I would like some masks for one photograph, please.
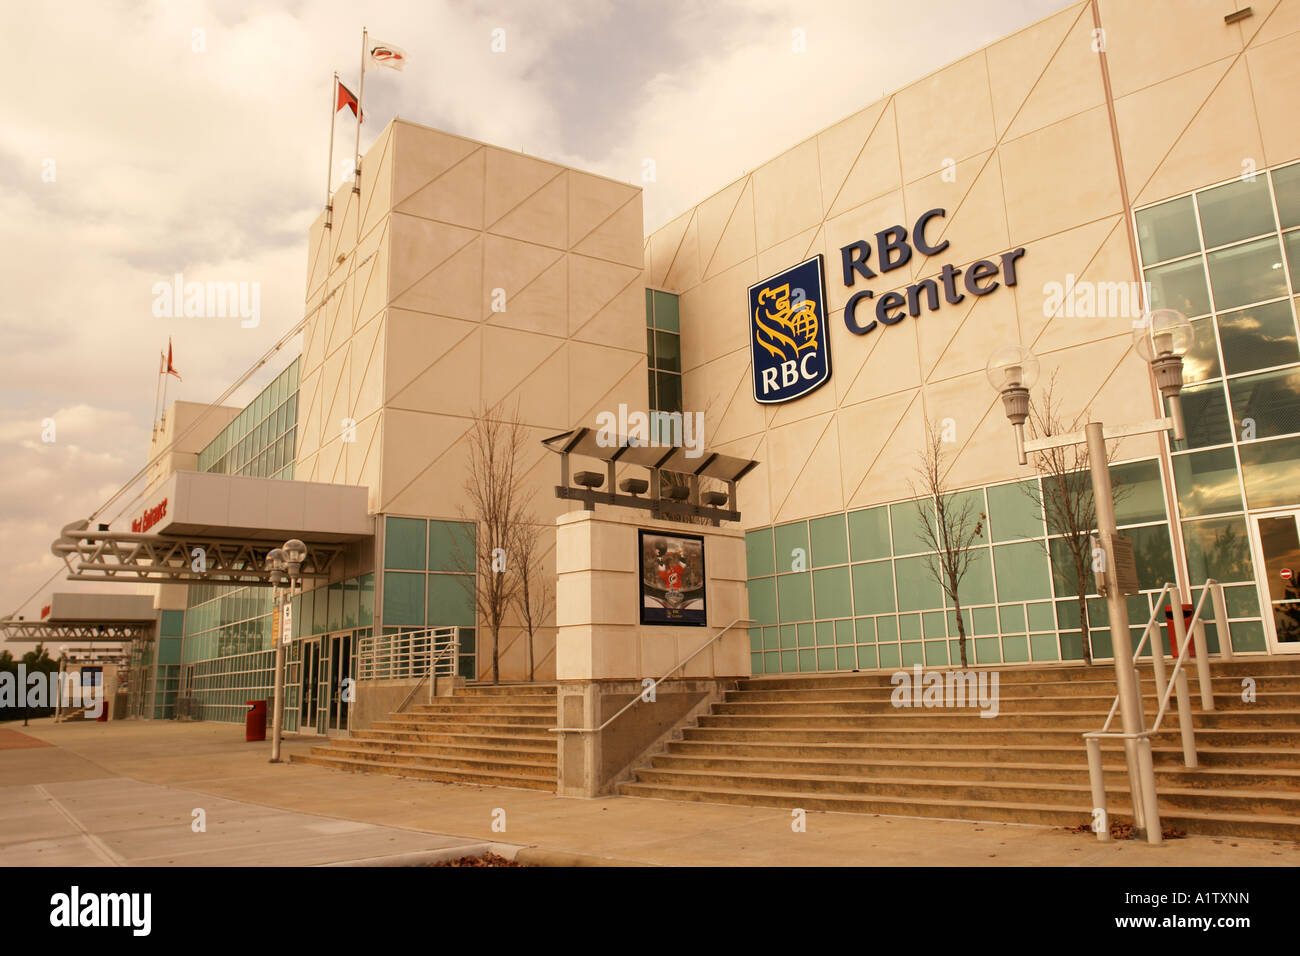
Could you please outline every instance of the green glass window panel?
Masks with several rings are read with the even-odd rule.
[[[848,525],[851,547],[852,561],[860,561],[891,556],[892,551],[890,538],[888,509],[883,506],[848,513]]]
[[[816,641],[815,623],[811,622],[805,622],[797,625],[797,639],[799,647],[811,647],[815,645]]]
[[[1036,634],[1029,637],[1030,654],[1033,661],[1059,661],[1059,650],[1055,634]]]
[[[899,635],[902,640],[916,639],[921,637],[921,623],[920,614],[899,614]]]
[[[944,596],[927,563],[932,559],[927,556],[894,560],[899,610],[924,610],[942,607],[944,603]]]
[[[835,627],[833,621],[820,621],[816,623],[816,642],[818,646],[829,646],[835,644]]]
[[[949,610],[946,615],[948,633],[954,637],[959,636],[958,618],[954,610]],[[969,636],[973,635],[974,631],[971,610],[964,608],[961,617],[963,624],[965,634]],[[933,636],[929,634],[925,636]]]
[[[1056,538],[1049,541],[1053,582],[1055,592],[1057,596],[1072,597],[1077,595],[1078,575],[1074,548],[1081,549],[1080,555],[1084,561],[1086,593],[1090,593],[1096,588],[1092,579],[1091,566],[1090,545],[1086,540],[1082,541],[1068,538]]]
[[[1223,311],[1256,302],[1280,297],[1288,293],[1282,266],[1282,254],[1277,237],[1270,237],[1216,251],[1207,255],[1210,278],[1217,311]]]
[[[1229,385],[1234,423],[1242,440],[1260,439],[1300,432],[1300,367],[1273,371],[1232,380]],[[1248,428],[1253,422],[1253,436],[1248,437]]]
[[[429,574],[427,586],[427,623],[431,626],[474,626],[476,622],[473,591],[474,575],[454,574]]]
[[[329,585],[328,592],[328,602],[327,629],[333,631],[342,627],[343,615],[343,589],[342,582],[337,582]]]
[[[769,625],[778,623],[776,597],[775,578],[757,578],[747,581],[748,599],[748,616],[761,625]]]
[[[429,522],[428,565],[429,570],[470,572],[475,569],[475,555],[476,525],[472,522],[463,522],[434,520]]]
[[[754,577],[775,574],[772,528],[764,528],[754,531],[747,532],[745,538],[747,571],[749,577]]]
[[[652,329],[647,329],[646,333],[647,339],[647,362],[648,368],[652,369],[656,368],[655,353],[655,331]]]
[[[1203,235],[1206,246],[1212,248],[1274,231],[1276,227],[1268,180],[1263,176],[1255,176],[1253,181],[1242,179],[1201,192],[1197,196]]]
[[[777,578],[778,594],[778,609],[781,622],[813,619],[811,584],[811,575],[807,573],[781,575]]]
[[[850,616],[853,612],[849,566],[834,567],[813,572],[813,581],[816,617],[821,618],[829,618]]]
[[[987,489],[989,516],[993,541],[998,542],[1043,536],[1042,510],[1037,495],[1037,480],[1032,480],[1018,483],[992,486]]]
[[[1201,249],[1192,197],[1188,196],[1142,210],[1136,214],[1137,230],[1143,262],[1153,264],[1193,253]]]
[[[1144,623],[1150,618],[1150,603],[1147,595],[1126,595],[1126,600],[1130,621],[1134,624]],[[1105,607],[1104,600],[1101,605]]]
[[[424,570],[426,566],[426,528],[427,522],[423,519],[387,517],[385,527],[385,568],[405,570]]]
[[[656,390],[655,373],[651,369],[648,374],[648,408],[652,410],[658,408]]]
[[[647,327],[653,327],[654,323],[653,308],[653,291],[650,289],[645,289],[645,305],[646,323]]]
[[[775,559],[778,572],[785,573],[796,570],[796,561],[802,570],[810,567],[809,558],[809,548],[806,522],[789,523],[775,527]]]
[[[856,642],[854,621],[851,619],[843,619],[835,622],[835,640],[837,644],[852,644]]]
[[[773,651],[764,654],[764,673],[768,674],[781,673],[781,652]]]
[[[1297,347],[1296,328],[1290,300],[1285,300],[1225,314],[1218,316],[1219,333],[1227,374],[1233,374],[1286,364],[1300,359],[1300,351]]]
[[[889,669],[898,668],[901,664],[901,649],[899,643],[888,643],[877,645],[878,663],[878,667],[884,669]]]
[[[1082,649],[1082,640],[1080,632],[1076,631],[1064,632],[1060,634],[1059,639],[1061,651],[1061,660],[1082,660],[1083,656]],[[1100,655],[1094,641],[1093,646],[1093,654],[1094,658],[1107,655]]]
[[[824,567],[829,565],[846,564],[849,560],[845,518],[843,514],[837,514],[809,521],[809,530],[812,562],[814,567]]]
[[[877,638],[876,629],[876,619],[867,617],[856,618],[855,625],[856,637],[858,644],[874,644]]]
[[[959,586],[959,595],[963,605],[990,604],[995,601],[992,567],[989,549],[985,547],[973,547],[970,553],[968,566]],[[945,594],[945,604],[950,603]]]
[[[1243,477],[1248,505],[1253,508],[1267,508],[1295,504],[1299,496],[1297,476],[1300,471],[1300,438],[1289,438],[1281,440],[1246,444],[1239,447]]]
[[[1025,606],[1020,604],[1003,605],[998,608],[999,627],[1002,633],[1026,633],[1026,619]]]
[[[980,635],[999,634],[997,610],[992,607],[980,607],[972,609],[971,613],[974,633]]]
[[[888,560],[866,564],[852,565],[852,582],[854,597],[854,609],[856,614],[874,614],[891,612],[895,610],[894,584],[892,563]]]
[[[1027,604],[1027,608],[1029,627],[1031,631],[1055,630],[1056,625],[1052,603],[1047,602]]]
[[[880,666],[878,662],[878,649],[874,646],[858,646],[857,650],[858,668],[862,670],[874,669]]]
[[[656,410],[671,412],[682,412],[682,398],[681,379],[680,375],[664,372],[655,372],[654,376],[656,381]]]
[[[817,669],[827,671],[836,669],[836,650],[833,646],[826,648],[822,648],[817,650]]]
[[[1292,293],[1300,289],[1300,230],[1284,234],[1283,239],[1288,269],[1290,276]]]
[[[316,590],[313,608],[313,627],[311,633],[316,634],[325,633],[329,628],[330,611],[328,590],[322,586]]]
[[[1186,440],[1173,442],[1175,449],[1182,450],[1231,443],[1232,434],[1222,382],[1215,382],[1182,388],[1181,401],[1185,422]]]
[[[856,668],[858,664],[856,648],[852,646],[841,646],[836,649],[836,667],[841,670],[850,670]]]
[[[930,612],[922,615],[922,633],[925,638],[946,638],[948,633],[944,612]]]
[[[312,633],[311,629],[314,622],[314,608],[316,597],[316,591],[303,591],[293,611],[293,619],[296,631],[303,633]],[[212,624],[217,623],[213,620]]]
[[[976,544],[987,544],[989,539],[987,508],[982,489],[954,493],[947,499],[946,509],[956,522],[970,521],[968,527],[979,532],[973,539]]]
[[[425,625],[425,574],[418,573],[388,572],[384,575],[383,600],[383,621],[385,625]]]
[[[1236,459],[1231,447],[1178,455],[1173,458],[1174,477],[1180,513],[1185,516],[1205,515],[1240,510],[1242,506],[1238,481]]]
[[[751,673],[755,675],[760,675],[764,673],[763,664],[763,655],[758,653],[751,653]]]
[[[1260,616],[1259,596],[1256,587],[1252,585],[1225,588],[1225,601],[1227,614],[1229,618]]]
[[[360,583],[355,577],[344,582],[343,599],[342,627],[347,628],[357,627],[358,622]]]
[[[1183,531],[1191,580],[1199,585],[1211,577],[1222,582],[1249,581],[1253,579],[1253,568],[1245,521],[1241,516],[1183,522]]]
[[[1158,589],[1166,583],[1176,581],[1168,528],[1164,523],[1129,529],[1123,532],[1132,542],[1140,586],[1144,589]]]
[[[1038,542],[1019,543],[994,546],[994,566],[999,597],[1003,601],[1022,601],[1051,597],[1048,557],[1042,544]]]
[[[184,632],[185,612],[177,610],[165,610],[161,612],[160,635],[164,637],[181,636]]]
[[[679,318],[678,297],[669,293],[654,291],[654,311],[655,325],[657,329],[674,332],[680,332]]]
[[[1155,459],[1112,465],[1110,470],[1116,498],[1115,504],[1116,520],[1119,525],[1142,523],[1166,520],[1162,480],[1158,463]]]
[[[373,572],[361,576],[360,580],[359,597],[358,625],[363,627],[373,625],[373,619],[375,582]]]
[[[772,650],[780,648],[780,628],[775,626],[762,628],[764,649]]]
[[[782,649],[796,648],[799,642],[798,625],[790,625],[781,625],[780,630],[780,644]]]
[[[1261,621],[1230,621],[1229,627],[1233,652],[1266,651],[1266,644],[1263,627]]]
[[[909,501],[889,506],[893,532],[893,549],[895,555],[907,555],[921,553],[932,550],[925,533],[926,524],[933,521],[933,508],[928,502],[917,503]]]
[[[874,618],[877,632],[877,638],[879,642],[886,642],[897,641],[900,636],[897,616],[882,616]]]
[[[901,648],[901,667],[907,667],[924,663],[924,652],[923,643],[919,642],[902,643]]]
[[[1300,225],[1300,163],[1273,170],[1272,177],[1281,229]]]
[[[655,336],[655,365],[657,369],[674,372],[682,372],[679,335],[668,332],[656,331]]]
[[[797,673],[799,669],[798,666],[798,652],[794,650],[783,650],[780,655],[780,668],[783,673]]]
[[[996,637],[982,637],[967,642],[968,662],[981,665],[1001,663],[1001,640]],[[974,645],[973,661],[971,661],[971,644]]]
[[[1004,663],[1019,663],[1029,661],[1029,653],[1028,638],[1024,636],[1010,636],[1002,638],[1002,650]]]
[[[933,641],[927,641],[924,645],[924,663],[928,666],[944,666],[949,663],[947,642]]]
[[[1200,257],[1196,257],[1144,270],[1144,278],[1150,285],[1150,298],[1153,309],[1167,308],[1175,309],[1190,318],[1210,313],[1210,304],[1205,278],[1205,271]]]

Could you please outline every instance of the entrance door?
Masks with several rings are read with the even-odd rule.
[[[329,708],[327,729],[331,732],[339,732],[348,730],[350,699],[354,693],[352,685],[352,654],[353,632],[330,635],[329,672],[328,692]]]
[[[1278,653],[1300,653],[1300,511],[1286,512],[1254,516],[1259,564],[1265,578],[1265,594],[1267,605],[1263,614],[1272,652]]]
[[[300,675],[300,695],[301,709],[299,719],[298,733],[313,734],[317,732],[317,712],[320,677],[320,638],[313,638],[302,641]]]

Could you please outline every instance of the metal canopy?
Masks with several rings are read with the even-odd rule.
[[[52,553],[64,560],[69,570],[68,579],[125,582],[193,582],[270,587],[271,582],[266,563],[267,552],[280,545],[271,540],[230,539],[183,535],[178,536],[90,530],[88,521],[82,520],[66,525],[60,536],[51,546]],[[302,565],[302,578],[327,580],[332,567],[349,545],[344,542],[312,542],[304,538],[308,554]]]
[[[28,643],[41,642],[48,644],[62,642],[111,643],[128,643],[138,639],[151,640],[154,634],[154,624],[110,622],[98,623],[53,623],[46,621],[11,620],[0,621],[0,632],[8,643]]]
[[[735,509],[736,483],[759,464],[755,461],[705,451],[694,453],[682,446],[647,442],[636,436],[612,435],[608,430],[580,427],[543,440],[544,445],[561,456],[561,483],[555,487],[556,498],[581,501],[587,511],[599,503],[650,511],[655,518],[704,519],[716,526],[723,520],[738,522],[741,514]],[[605,464],[604,472],[577,472],[577,488],[571,484],[571,455],[593,459]],[[631,465],[648,470],[649,480],[623,480],[622,493],[615,489],[616,467]],[[701,497],[701,478],[725,483],[728,492],[707,492]]]
[[[575,454],[601,461],[635,465],[649,469],[658,469],[728,482],[737,481],[757,466],[758,462],[706,451],[692,456],[685,447],[646,443],[633,436],[610,436],[602,430],[582,427],[543,440],[543,444],[561,454]]]

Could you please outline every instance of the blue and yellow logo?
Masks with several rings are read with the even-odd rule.
[[[750,329],[754,396],[757,402],[767,404],[786,402],[814,391],[829,379],[831,368],[826,324],[822,256],[817,256],[749,288]]]

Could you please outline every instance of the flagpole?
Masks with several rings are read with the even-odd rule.
[[[363,116],[364,78],[368,30],[363,26],[363,40],[361,52],[360,73],[360,81],[357,106],[357,122],[353,193],[360,193],[360,142],[361,124]],[[360,220],[360,210],[358,210],[358,223]]]
[[[327,188],[325,209],[326,213],[324,228],[328,229],[332,228],[332,154],[334,142],[335,126],[339,76],[336,70],[333,75],[333,83],[331,89],[331,129],[329,141],[329,156],[327,166]]]
[[[152,431],[156,434],[158,421],[159,407],[159,400],[162,388],[162,380],[164,376],[164,365],[165,361],[160,352],[160,370],[156,384],[155,404],[152,422]]]

